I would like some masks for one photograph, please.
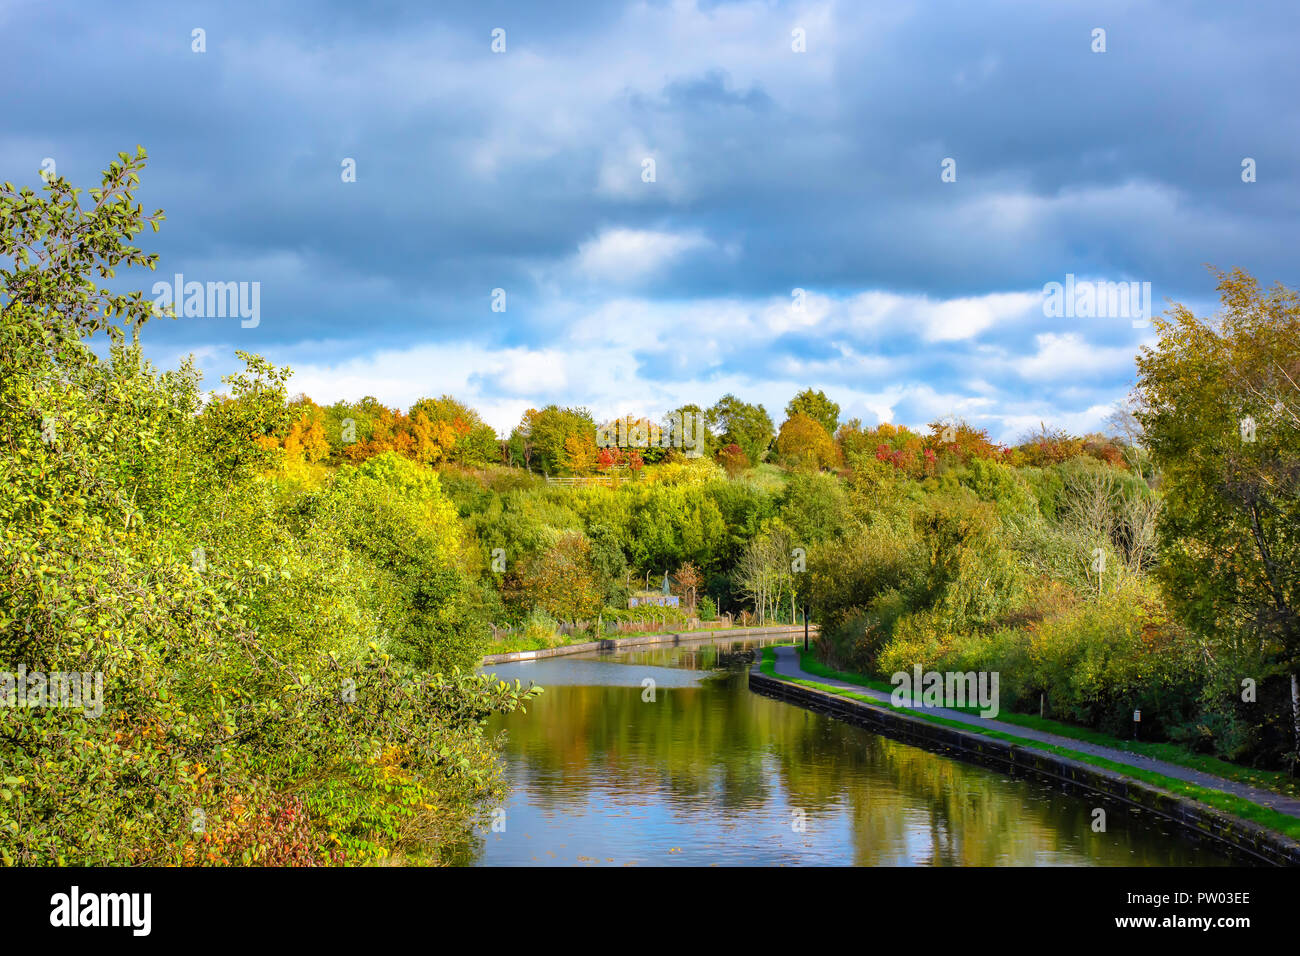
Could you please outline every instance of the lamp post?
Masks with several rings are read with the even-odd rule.
[[[804,629],[804,650],[806,653],[809,649],[809,634],[808,611],[806,604],[803,609]]]

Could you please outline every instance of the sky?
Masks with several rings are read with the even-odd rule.
[[[1217,303],[1210,266],[1246,268],[1267,284],[1300,285],[1295,239],[1300,196],[1300,65],[1295,53],[1300,4],[1284,2],[1028,2],[650,3],[354,2],[86,3],[2,0],[0,179],[36,186],[43,165],[86,187],[120,151],[149,150],[139,202],[167,213],[160,234],[140,237],[161,259],[158,275],[140,271],[121,280],[151,296],[159,279],[257,284],[257,322],[207,314],[152,321],[142,333],[147,355],[164,368],[192,353],[213,389],[248,350],[295,370],[289,388],[323,403],[372,395],[395,407],[450,392],[506,433],[529,406],[585,405],[599,417],[660,413],[689,401],[707,406],[727,392],[764,405],[779,424],[790,396],[807,385],[825,390],[847,417],[911,425],[960,416],[1008,442],[1042,423],[1080,433],[1098,428],[1135,379],[1134,355],[1154,334],[1131,314],[1048,314],[1043,288],[1064,281],[1149,283],[1156,316],[1176,301],[1209,315]]]

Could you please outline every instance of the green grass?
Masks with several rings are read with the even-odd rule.
[[[1300,819],[1291,816],[1233,795],[1084,753],[958,722],[912,708],[894,706],[845,689],[806,680],[780,675],[775,672],[775,655],[771,647],[764,647],[759,670],[767,676],[852,699],[876,707],[881,707],[970,733],[977,733],[1026,748],[1049,752],[1059,756],[1100,767],[1198,801],[1225,812],[1281,833],[1293,839],[1300,840]]]
[[[776,493],[783,490],[787,482],[787,476],[785,471],[776,465],[768,463],[762,463],[741,473],[741,479],[762,490]]]
[[[1144,756],[1289,796],[1300,796],[1300,785],[1286,772],[1243,767],[1210,755],[1196,753],[1173,743],[1126,740],[1087,728],[1033,715],[1005,712],[998,714],[997,720],[1023,727]],[[810,673],[892,694],[893,687],[890,683],[858,674],[834,670],[815,659],[812,653],[800,651],[800,667]],[[978,713],[978,707],[953,707],[968,713]]]

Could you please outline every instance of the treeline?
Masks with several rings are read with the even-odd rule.
[[[291,400],[291,427],[278,441],[290,457],[312,462],[358,462],[388,451],[424,464],[478,466],[505,464],[548,476],[632,475],[648,465],[705,457],[718,461],[731,476],[765,462],[796,470],[832,470],[846,467],[863,454],[888,462],[913,478],[937,474],[945,465],[977,458],[1000,461],[1013,466],[1054,464],[1084,455],[1126,469],[1151,467],[1143,448],[1122,436],[1097,433],[1079,437],[1043,426],[1011,447],[993,442],[985,431],[958,419],[932,422],[924,433],[886,423],[867,428],[856,418],[840,423],[840,406],[819,390],[808,388],[790,399],[778,430],[763,405],[751,405],[728,394],[707,409],[692,403],[667,412],[660,420],[635,416],[598,420],[587,408],[552,405],[528,410],[507,438],[500,438],[472,407],[450,395],[420,399],[407,410],[386,407],[373,397],[321,406],[303,394]],[[682,421],[688,422],[684,443],[680,438]]]

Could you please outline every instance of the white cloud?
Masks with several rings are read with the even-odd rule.
[[[1037,350],[1034,354],[1012,360],[1010,364],[1019,375],[1032,381],[1069,382],[1100,375],[1113,376],[1133,368],[1136,349],[1129,347],[1108,347],[1092,345],[1077,333],[1046,333],[1035,336]]]
[[[925,329],[925,338],[932,342],[970,339],[1001,322],[1021,317],[1033,311],[1042,312],[1042,295],[1033,293],[1006,293],[956,299],[932,303],[928,301],[916,311]]]
[[[688,252],[712,247],[712,243],[700,234],[615,228],[603,231],[600,235],[581,244],[573,263],[577,272],[588,279],[624,283],[639,280],[656,274],[677,261]]]

